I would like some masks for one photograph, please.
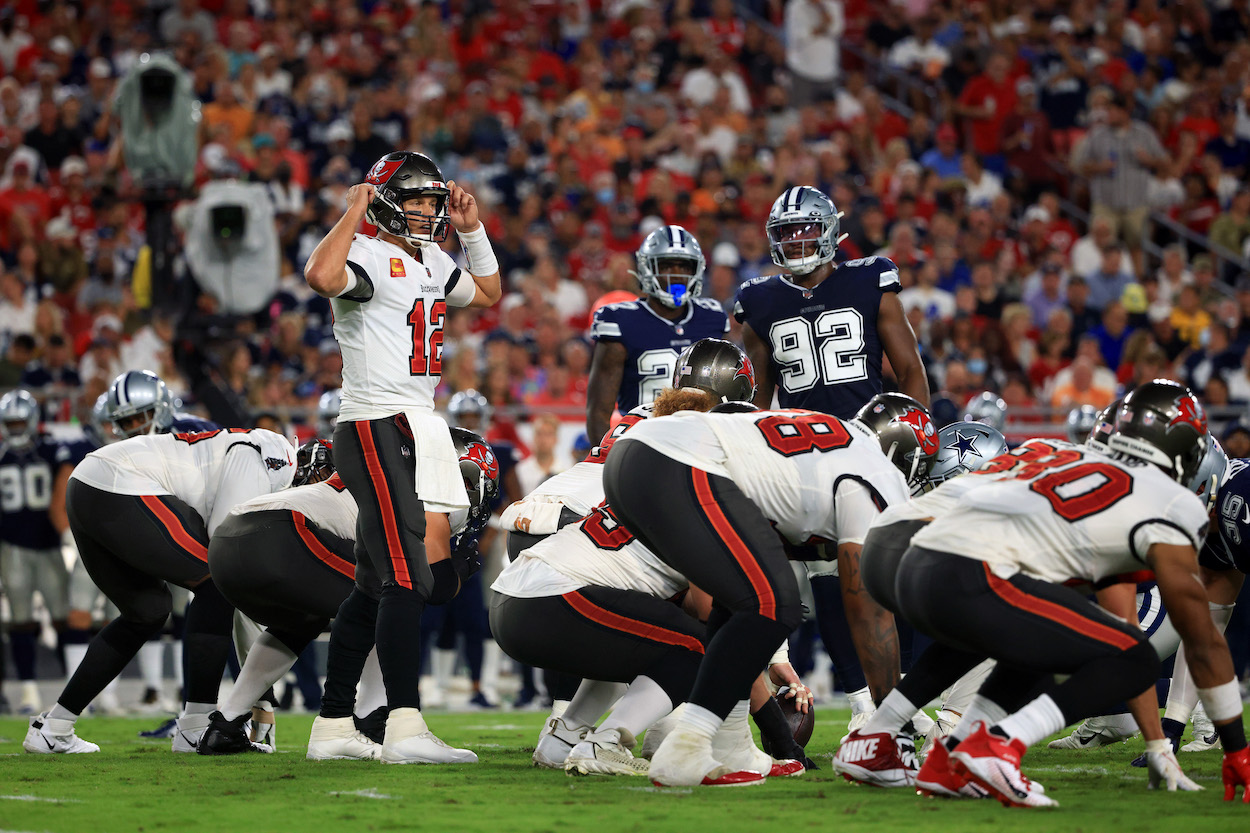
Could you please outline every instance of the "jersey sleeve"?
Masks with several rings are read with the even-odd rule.
[[[452,258],[440,249],[436,249],[440,261],[447,271],[447,277],[444,284],[444,296],[449,306],[461,308],[466,307],[471,303],[476,295],[477,286],[471,275],[465,272],[457,266]],[[434,248],[427,246],[427,251]]]
[[[835,486],[834,512],[838,544],[862,544],[873,521],[881,510],[868,488],[862,482],[845,476]]]
[[[875,280],[877,288],[883,293],[887,292],[898,293],[902,288],[897,266],[890,258],[878,255],[847,261],[841,268],[848,269],[854,269],[863,273],[865,279]]]
[[[722,334],[728,333],[730,328],[728,317],[719,301],[711,298],[697,298],[695,303],[724,320],[721,329]]]
[[[369,276],[369,267],[374,259],[372,253],[360,240],[356,238],[350,247],[346,267],[357,276],[359,282],[354,291],[337,297],[342,300],[364,303],[373,297],[375,287],[372,280]]]
[[[622,331],[618,316],[619,309],[615,309],[615,305],[607,305],[596,310],[591,327],[590,336],[593,341],[619,342],[623,340]]]
[[[1130,532],[1130,545],[1133,556],[1144,563],[1150,547],[1156,544],[1187,546],[1200,549],[1205,537],[1208,520],[1201,501],[1194,495],[1187,491],[1174,497],[1159,517],[1150,518],[1135,525]]]
[[[735,300],[732,314],[739,323],[745,323],[752,313],[756,305],[756,297],[758,290],[755,288],[768,279],[767,277],[759,277],[751,280],[742,285]]]
[[[246,501],[271,492],[270,480],[265,468],[262,450],[251,442],[236,442],[228,449],[220,470],[220,476],[211,514],[207,521],[207,532],[211,538],[217,528],[226,518],[234,507]]]

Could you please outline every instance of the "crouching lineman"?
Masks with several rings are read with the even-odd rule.
[[[899,469],[913,469],[936,454],[936,431],[924,408],[915,402],[884,420],[893,405],[882,397],[873,397],[861,413],[879,406],[877,426],[802,410],[739,413],[685,413],[636,425],[615,444],[604,471],[605,492],[620,521],[660,559],[713,598],[706,651],[685,711],[652,757],[650,777],[663,786],[748,784],[762,781],[762,773],[733,770],[714,755],[713,738],[730,713],[747,697],[760,670],[801,619],[797,583],[787,561],[787,548],[797,556],[815,557],[833,541],[844,576],[857,573],[860,547],[870,519],[889,503],[906,500],[909,488]]]
[[[295,488],[254,499],[236,507],[214,536],[209,548],[209,565],[223,594],[244,614],[267,627],[250,650],[233,689],[210,718],[210,724],[198,747],[200,754],[219,755],[267,749],[244,731],[253,703],[288,670],[306,646],[324,630],[352,589],[357,572],[356,541],[357,505],[334,469],[331,444],[316,439],[299,448]],[[386,723],[385,693],[375,657],[365,667],[356,704],[357,720],[321,721],[321,730],[310,740],[308,759],[378,759]],[[489,502],[497,489],[497,474],[481,437],[455,427],[451,430],[472,508],[454,513],[451,522],[453,541],[467,541],[479,533],[489,517]],[[438,587],[453,591],[475,555],[467,546],[431,565]],[[373,593],[380,592],[380,583],[366,579]]]
[[[914,669],[881,707],[911,714],[914,700],[893,694],[930,693],[986,656],[999,660],[956,731],[945,741],[951,775],[972,781],[1008,806],[1056,806],[1019,771],[1026,747],[1115,701],[1131,698],[1151,686],[1158,673],[1158,657],[1138,628],[1103,611],[1065,583],[1113,584],[1151,569],[1190,653],[1190,668],[1226,748],[1224,778],[1229,798],[1237,785],[1250,782],[1250,760],[1241,719],[1241,705],[1226,645],[1209,617],[1204,589],[1196,580],[1196,547],[1206,529],[1203,503],[1185,487],[1203,460],[1208,441],[1205,415],[1190,391],[1174,383],[1151,382],[1130,393],[1119,410],[1106,450],[1033,440],[984,467],[954,507],[916,534],[900,566],[895,588],[899,609],[915,627],[966,656],[964,668]],[[855,741],[866,748],[837,757],[863,759],[889,735]],[[1056,672],[1069,675],[1064,682],[1029,701],[1038,686]]]
[[[233,609],[211,579],[207,562],[208,540],[236,504],[289,486],[295,469],[295,451],[286,439],[269,431],[232,429],[213,432],[139,436],[95,450],[74,469],[67,490],[67,513],[79,553],[94,583],[121,611],[91,642],[86,654],[50,712],[33,717],[22,747],[33,754],[97,752],[99,747],[75,736],[74,724],[85,707],[125,666],[149,638],[163,627],[172,605],[167,581],[195,592],[188,608],[184,659],[185,703],[173,741],[173,751],[192,752],[216,704],[217,692],[231,646]]]

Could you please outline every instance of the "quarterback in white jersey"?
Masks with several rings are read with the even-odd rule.
[[[172,608],[167,582],[195,591],[186,619],[185,705],[172,743],[175,751],[193,752],[217,700],[217,692],[231,647],[234,610],[212,580],[207,562],[209,533],[216,530],[238,503],[289,486],[295,470],[295,451],[283,436],[264,430],[221,430],[200,433],[138,436],[93,451],[74,469],[67,488],[66,510],[79,553],[94,583],[115,603],[121,613],[95,637],[52,710],[32,720],[23,748],[37,753],[94,752],[99,748],[76,737],[73,724],[86,705],[118,674],[149,638],[160,631]]]
[[[448,762],[447,749],[431,735],[419,711],[418,667],[414,657],[422,613],[435,588],[429,557],[450,550],[449,513],[471,506],[460,476],[455,447],[447,424],[433,412],[433,393],[441,377],[442,341],[448,306],[489,307],[501,298],[499,268],[474,198],[454,182],[445,180],[437,165],[424,154],[402,150],[379,158],[361,183],[348,190],[346,212],[311,254],[304,271],[309,286],[331,301],[344,362],[341,405],[334,437],[337,470],[359,506],[360,543],[370,569],[379,577],[384,604],[359,586],[345,601],[332,631],[327,679],[321,712],[313,728],[313,744],[336,733],[349,740],[355,731],[351,719],[358,673],[366,657],[356,646],[368,644],[366,630],[373,630],[391,707],[383,759],[391,763]],[[464,250],[467,268],[463,271],[439,248],[453,227]],[[373,239],[355,234],[365,218],[378,229]],[[454,760],[477,761],[473,753],[462,750]]]

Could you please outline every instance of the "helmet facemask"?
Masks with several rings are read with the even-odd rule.
[[[0,437],[7,446],[16,449],[25,449],[33,443],[34,427],[30,420],[15,420],[0,421]]]
[[[441,243],[446,239],[450,223],[447,207],[450,192],[447,188],[428,187],[416,189],[396,189],[383,186],[377,190],[368,210],[368,219],[382,230],[390,234],[420,243]],[[436,204],[433,212],[417,210],[405,210],[404,203],[423,196],[435,196]],[[417,231],[413,231],[413,221],[417,222]]]

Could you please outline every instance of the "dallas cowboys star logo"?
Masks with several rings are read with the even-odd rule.
[[[965,455],[972,454],[979,454],[975,446],[975,441],[979,436],[975,433],[968,435],[964,435],[961,431],[957,430],[955,440],[952,446],[958,456],[958,464],[963,465]]]

